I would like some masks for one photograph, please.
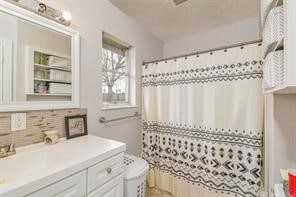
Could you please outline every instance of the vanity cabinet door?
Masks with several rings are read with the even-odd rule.
[[[122,174],[111,180],[102,186],[92,192],[87,196],[90,197],[123,197],[123,176]]]
[[[86,196],[86,170],[83,171],[62,180],[37,191],[27,196],[32,197],[78,197],[82,197]]]
[[[117,176],[122,173],[123,173],[124,168],[123,159],[123,153],[117,155],[103,161],[89,168],[88,169],[88,190],[87,188],[88,193],[92,192],[95,189],[101,186]]]

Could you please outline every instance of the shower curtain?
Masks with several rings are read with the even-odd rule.
[[[155,187],[168,192],[177,197],[195,197],[246,196],[254,197],[259,195],[261,179],[260,173],[261,167],[261,154],[263,130],[263,94],[261,82],[262,78],[262,72],[261,49],[260,44],[252,44],[242,47],[238,47],[165,61],[144,65],[142,74],[143,102],[143,139],[142,157],[149,162],[150,168],[148,175],[148,187]]]

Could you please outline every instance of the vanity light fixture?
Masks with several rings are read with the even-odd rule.
[[[72,19],[70,12],[66,11],[61,12],[61,11],[55,9],[37,0],[4,0],[6,1],[30,11],[34,12],[49,19],[53,20],[57,22],[66,26],[69,26],[71,23],[71,17]]]
[[[72,17],[70,12],[68,11],[63,11],[62,16],[65,21],[71,21]]]
[[[72,18],[71,13],[68,11],[63,11],[61,15],[56,18],[58,20],[62,23],[67,26],[69,26]]]
[[[41,3],[39,3],[38,12],[43,13],[46,11],[47,7],[45,4]]]

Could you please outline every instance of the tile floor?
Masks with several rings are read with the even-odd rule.
[[[146,190],[147,192],[146,197],[175,197],[169,193],[164,191],[160,191],[159,189],[155,188],[147,188]]]

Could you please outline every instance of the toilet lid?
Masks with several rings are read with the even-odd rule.
[[[132,155],[126,154],[124,156],[124,168],[125,166],[124,175],[124,179],[128,180],[137,178],[146,174],[149,168],[148,162],[143,159]]]

